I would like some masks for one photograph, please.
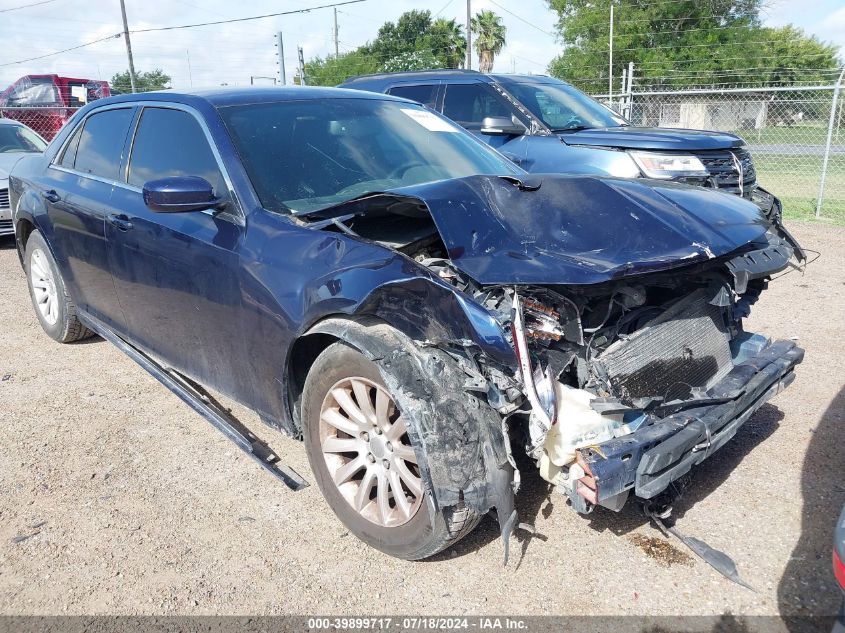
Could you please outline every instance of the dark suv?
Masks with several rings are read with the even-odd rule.
[[[361,76],[346,81],[340,87],[381,92],[414,100],[442,113],[475,134],[529,172],[592,174],[674,180],[717,189],[751,199],[766,211],[779,211],[779,201],[758,186],[753,161],[744,141],[736,135],[721,132],[633,126],[624,118],[567,83],[547,76],[523,75],[491,75],[465,70],[439,70]]]

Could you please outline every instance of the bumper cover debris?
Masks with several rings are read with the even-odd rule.
[[[601,504],[631,489],[639,498],[652,498],[715,452],[733,437],[740,426],[770,398],[788,386],[795,379],[794,368],[803,360],[804,350],[790,341],[778,341],[761,350],[758,354],[737,365],[723,378],[704,394],[706,404],[696,406],[695,401],[681,411],[655,421],[626,436],[612,439],[595,446],[579,450],[577,461],[586,474],[576,482],[576,492],[592,504]],[[588,512],[588,505],[584,504],[583,510]]]

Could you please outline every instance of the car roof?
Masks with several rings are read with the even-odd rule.
[[[15,125],[23,127],[28,127],[19,121],[11,119],[4,118],[0,118],[0,125]]]
[[[341,87],[362,88],[381,90],[398,83],[412,83],[418,81],[444,81],[464,79],[470,79],[486,83],[506,82],[523,83],[566,83],[558,79],[544,75],[508,74],[485,74],[474,70],[458,69],[438,69],[440,70],[411,71],[362,75],[350,78],[338,85]]]
[[[168,90],[142,93],[131,93],[99,99],[88,104],[96,107],[115,103],[153,101],[160,101],[191,105],[208,104],[214,107],[225,107],[229,106],[287,101],[327,99],[369,99],[407,102],[407,100],[386,95],[336,88],[301,86],[288,86],[284,87],[249,87],[241,88],[229,87],[183,92],[177,92]]]

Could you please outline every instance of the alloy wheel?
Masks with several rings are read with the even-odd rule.
[[[341,379],[330,389],[322,404],[319,425],[319,436],[322,454],[331,477],[340,494],[360,516],[377,525],[384,527],[395,527],[407,523],[418,511],[423,499],[422,483],[416,457],[408,436],[406,423],[390,394],[379,385],[361,376]]]
[[[46,257],[42,250],[36,249],[32,251],[30,262],[30,281],[36,305],[44,320],[50,325],[54,325],[59,317],[58,293],[53,273]]]

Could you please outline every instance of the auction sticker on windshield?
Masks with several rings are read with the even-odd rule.
[[[459,130],[454,126],[430,112],[423,110],[400,108],[403,113],[430,131],[451,132],[458,132]]]

